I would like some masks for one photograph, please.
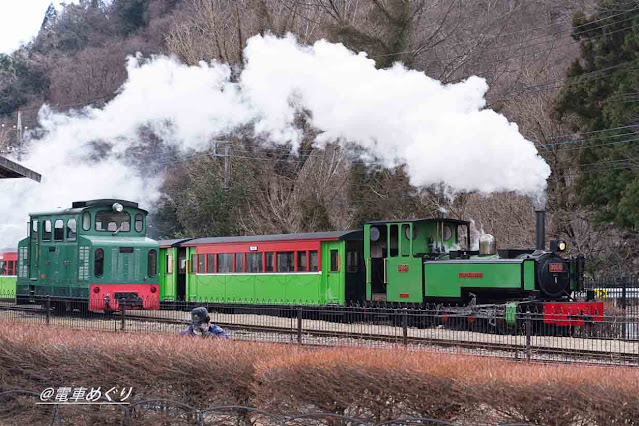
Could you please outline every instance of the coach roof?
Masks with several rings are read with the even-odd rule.
[[[362,231],[333,231],[331,232],[304,233],[246,236],[220,237],[199,238],[191,240],[180,245],[183,246],[193,246],[209,244],[244,243],[256,242],[279,241],[314,240],[360,240],[364,237]]]

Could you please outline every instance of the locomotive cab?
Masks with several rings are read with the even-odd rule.
[[[430,219],[418,219],[370,222],[364,225],[364,251],[366,274],[366,300],[377,301],[422,303],[424,298],[423,263],[424,259],[438,259],[454,253],[456,257],[468,256],[478,253],[469,251],[470,241],[469,222],[453,219],[434,218]],[[460,242],[464,234],[464,241]]]
[[[71,209],[30,214],[29,235],[19,243],[16,295],[20,302],[31,301],[49,295],[55,306],[66,310],[75,305],[82,306],[82,301],[89,301],[89,310],[100,311],[117,310],[123,299],[127,308],[159,309],[159,295],[157,268],[159,246],[156,242],[146,237],[146,211],[139,208],[137,203],[121,200],[104,199],[72,203]]]

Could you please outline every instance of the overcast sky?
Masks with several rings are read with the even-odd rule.
[[[46,11],[52,0],[4,0],[0,0],[0,53],[9,53],[18,48],[22,42],[27,43],[30,39],[36,35],[42,23]],[[74,3],[78,0],[53,0],[55,6],[59,9],[60,3]]]

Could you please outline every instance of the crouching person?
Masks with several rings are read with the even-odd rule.
[[[221,327],[210,323],[210,317],[206,308],[204,307],[199,307],[191,310],[191,323],[188,328],[179,333],[182,336],[196,336],[228,339],[228,335],[226,333]]]

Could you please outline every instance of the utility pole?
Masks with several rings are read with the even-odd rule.
[[[22,116],[21,111],[17,111],[17,119],[16,140],[18,147],[22,147]]]
[[[232,151],[232,141],[228,141],[225,145],[224,150],[224,189],[230,189],[231,185],[232,169],[232,159],[231,155]]]

